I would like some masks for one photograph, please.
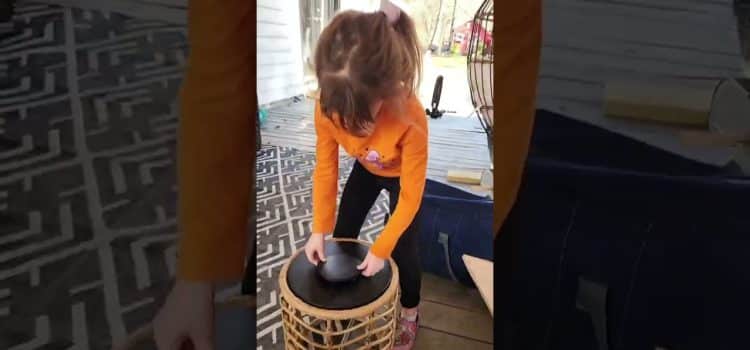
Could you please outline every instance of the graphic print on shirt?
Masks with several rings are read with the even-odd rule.
[[[369,150],[366,154],[363,160],[374,165],[379,169],[383,169],[384,165],[381,161],[381,157],[379,153],[375,150]]]
[[[360,153],[359,158],[361,162],[375,166],[378,169],[385,169],[392,168],[397,165],[396,159],[389,160],[383,155],[376,150],[368,148],[365,148],[363,153]]]

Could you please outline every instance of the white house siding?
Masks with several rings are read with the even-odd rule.
[[[259,104],[264,105],[304,94],[301,46],[300,15],[298,0],[259,0],[257,18],[257,84]]]

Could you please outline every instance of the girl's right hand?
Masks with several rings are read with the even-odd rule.
[[[325,262],[326,260],[324,249],[324,234],[319,234],[313,233],[306,243],[304,248],[306,257],[311,264],[316,265],[321,261]]]

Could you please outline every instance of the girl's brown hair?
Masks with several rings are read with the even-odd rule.
[[[375,101],[389,99],[406,93],[414,94],[419,85],[422,65],[421,54],[415,27],[411,18],[402,12],[395,23],[389,23],[384,13],[380,12],[368,13],[353,11],[345,11],[336,15],[321,34],[315,51],[314,64],[320,90],[320,103],[323,113],[330,119],[335,112],[339,115],[341,126],[351,134],[360,135],[372,125],[375,116],[371,115],[370,107]]]

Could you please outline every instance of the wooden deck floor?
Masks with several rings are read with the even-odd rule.
[[[445,182],[448,169],[473,169],[482,170],[491,167],[486,136],[478,120],[474,117],[445,116],[440,119],[429,119],[430,141],[428,167],[428,178]],[[300,102],[277,105],[269,109],[269,116],[261,129],[262,143],[278,146],[292,147],[305,151],[314,152],[316,139],[312,116],[314,105],[313,100],[307,99]],[[468,186],[463,188],[471,190]]]
[[[492,349],[494,341],[493,336],[493,320],[478,291],[448,280],[425,273],[422,284],[422,300],[420,312],[420,328],[415,349],[419,350],[438,349]]]
[[[731,0],[544,0],[544,39],[537,97],[537,106],[614,131],[674,152],[682,152],[686,156],[690,153],[668,129],[635,122],[614,120],[603,116],[605,83],[612,80],[633,79],[649,80],[677,76],[736,77],[743,75],[743,64],[737,27]]]

